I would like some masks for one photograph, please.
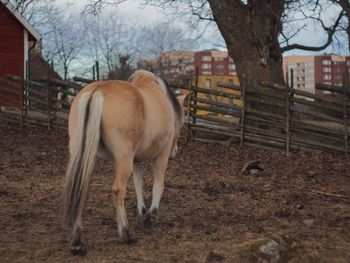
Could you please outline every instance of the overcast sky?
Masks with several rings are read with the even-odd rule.
[[[143,0],[128,0],[116,6],[114,5],[105,6],[105,8],[115,10],[123,16],[126,20],[130,19],[131,22],[137,22],[142,25],[152,24],[161,21],[165,21],[167,17],[162,9],[151,6],[142,6]],[[324,32],[323,29],[315,27],[310,21],[305,29],[295,37],[291,43],[298,43],[306,45],[321,45],[328,38]],[[200,49],[207,48],[217,48],[221,49],[225,48],[222,38],[215,25],[206,29],[204,35],[204,39],[205,39],[199,47]],[[330,53],[332,52],[339,53],[339,48],[333,46],[324,51],[318,52],[310,52],[298,50],[293,50],[286,53],[287,55],[294,54],[318,54],[326,52]],[[329,8],[325,14],[328,21],[334,21],[340,9],[333,8]],[[74,3],[76,10],[82,10],[90,0],[75,0]],[[189,27],[176,21],[177,25],[186,30],[191,30]],[[68,1],[73,2],[70,0],[55,0],[62,5]],[[347,48],[341,52],[348,54]],[[347,41],[346,37],[344,37],[344,46],[346,46],[345,40]],[[199,30],[195,33],[199,35],[201,31]]]

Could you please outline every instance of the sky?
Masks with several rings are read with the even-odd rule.
[[[107,6],[104,8],[110,8],[115,9],[126,17],[137,21],[141,24],[146,25],[161,21],[165,21],[167,17],[163,9],[151,6],[146,6],[142,5],[143,1],[141,0],[128,0],[116,6]],[[298,43],[306,45],[321,45],[327,38],[327,37],[322,28],[315,26],[312,22],[308,21],[305,30],[301,31],[290,43]],[[219,49],[225,49],[224,42],[219,31],[217,29],[215,25],[207,28],[203,35],[203,41],[198,49],[216,48]],[[332,46],[321,52],[311,52],[299,50],[292,50],[286,53],[286,55],[301,54],[319,54],[327,52],[328,53],[339,53],[339,49],[337,46]],[[330,21],[334,21],[340,9],[334,8],[328,8],[324,14],[325,19],[330,25]],[[81,9],[89,0],[76,0],[76,5]],[[185,30],[191,30],[188,26],[180,22],[176,23]],[[340,51],[342,53],[348,54],[348,49]],[[193,35],[195,36],[203,32],[199,30]],[[58,0],[56,1],[64,2],[68,0]],[[300,22],[300,25],[304,24],[306,22]],[[343,41],[347,41],[345,37]],[[343,46],[347,46],[345,42]]]
[[[128,0],[116,6],[114,5],[106,5],[103,9],[110,9],[110,11],[118,13],[129,23],[135,24],[135,22],[143,26],[151,25],[163,21],[169,21],[169,18],[163,9],[151,6],[142,6],[143,0]],[[211,26],[207,27],[203,34],[202,29],[192,33],[193,38],[202,35],[195,48],[196,50],[207,49],[226,49],[223,39],[215,24]],[[307,23],[305,30],[301,31],[289,44],[297,43],[305,45],[319,45],[323,44],[327,37],[322,28],[313,26],[315,25],[310,22],[306,22]],[[294,50],[284,53],[284,55],[314,55],[326,53],[334,53],[348,55],[349,53],[346,47],[342,52],[336,47],[331,46],[325,50],[317,52],[310,52],[299,50]],[[56,3],[63,6],[70,2],[70,8],[66,8],[71,12],[81,12],[89,1],[90,0],[56,0]],[[335,20],[339,10],[335,8],[329,8],[325,14],[326,19],[326,23],[330,24],[330,22]],[[187,32],[192,30],[188,24],[181,21],[177,20],[170,22]],[[74,62],[72,67],[77,68],[83,67],[78,62]],[[345,41],[343,46],[347,47],[347,43]],[[304,22],[299,22],[301,26]]]

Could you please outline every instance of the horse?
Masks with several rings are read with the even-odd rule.
[[[115,167],[115,177],[112,187],[113,199],[116,210],[116,218],[120,242],[131,243],[136,241],[135,234],[130,230],[124,204],[127,182],[132,173],[137,200],[137,210],[140,222],[153,224],[156,220],[160,201],[164,188],[164,181],[165,173],[169,159],[175,157],[177,150],[177,144],[184,117],[182,106],[165,82],[159,77],[148,71],[138,70],[126,81],[116,80],[100,81],[89,84],[78,93],[72,104],[69,116],[69,149],[70,157],[66,171],[64,199],[64,218],[70,233],[70,247],[72,254],[86,254],[86,246],[81,242],[82,232],[82,212],[88,195],[91,178],[96,157],[114,161]],[[152,203],[147,210],[143,198],[143,175],[140,164],[146,161],[153,161],[153,174]]]

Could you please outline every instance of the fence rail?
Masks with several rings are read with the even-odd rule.
[[[283,148],[287,152],[298,149],[307,150],[332,151],[348,154],[350,132],[348,115],[350,110],[350,102],[347,95],[348,84],[332,90],[342,93],[343,97],[334,97],[318,95],[272,83],[265,82],[257,84],[239,87],[222,83],[217,83],[217,88],[212,89],[195,86],[190,89],[188,107],[188,120],[186,124],[187,136],[202,137],[216,140],[221,139],[231,141],[239,141],[241,145],[253,145],[265,148]],[[227,102],[231,99],[239,99],[242,103],[241,107]],[[209,99],[210,96],[214,96],[217,100]],[[332,89],[322,85],[322,89]],[[239,94],[230,92],[231,91],[241,92]]]
[[[66,128],[68,123],[68,116],[70,105],[70,101],[68,97],[74,97],[82,87],[76,83],[54,79],[48,73],[48,77],[39,81],[25,80],[17,76],[9,76],[6,78],[0,78],[0,90],[1,94],[0,101],[3,101],[8,106],[0,110],[0,120],[4,122],[19,123],[23,130],[25,124],[29,126],[36,125],[42,125],[47,126],[49,130],[53,127],[59,127]]]
[[[188,109],[185,134],[186,139],[190,137],[204,137],[215,140],[224,140],[238,143],[242,146],[247,145],[253,145],[265,148],[279,148],[284,149],[288,152],[296,149],[340,152],[349,153],[350,123],[349,117],[350,103],[348,95],[349,81],[344,82],[344,86],[335,88],[322,86],[322,89],[329,89],[341,95],[337,97],[329,97],[314,94],[289,87],[266,82],[245,86],[236,86],[222,83],[218,83],[215,89],[199,87],[197,79],[188,96],[187,105]],[[0,78],[1,101],[13,106],[6,110],[0,111],[0,121],[18,123],[22,128],[26,125],[45,125],[50,129],[54,127],[67,127],[70,102],[69,97],[73,98],[78,93],[82,87],[74,82],[67,82],[53,78],[48,74],[47,78],[40,81],[24,80],[18,77]],[[78,82],[90,83],[91,80],[76,78]]]

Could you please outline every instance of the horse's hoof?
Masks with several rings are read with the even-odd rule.
[[[153,209],[152,211],[148,210],[144,216],[143,219],[143,225],[147,227],[152,227],[158,222],[157,209]]]
[[[136,236],[133,231],[129,230],[128,228],[124,228],[122,231],[121,240],[123,243],[130,244],[135,243],[137,240]]]
[[[72,245],[70,248],[71,254],[74,256],[78,255],[79,256],[85,256],[87,254],[87,250],[85,245],[82,243],[78,243],[80,244]]]

